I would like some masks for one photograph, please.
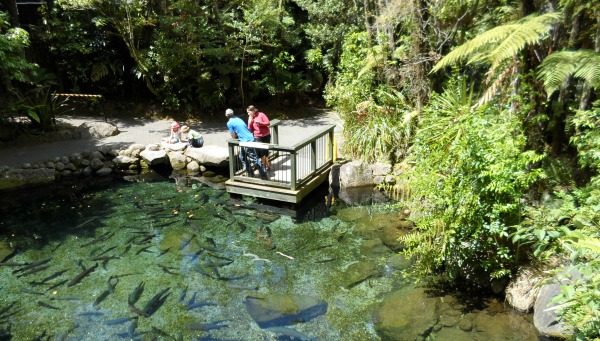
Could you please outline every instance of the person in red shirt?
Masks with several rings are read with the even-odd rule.
[[[248,129],[253,133],[255,142],[271,143],[270,126],[270,122],[267,116],[262,112],[252,105],[249,105],[246,110],[249,116],[248,121]],[[256,150],[258,155],[261,159],[264,166],[267,171],[272,167],[268,158],[269,149],[261,149],[257,148]]]

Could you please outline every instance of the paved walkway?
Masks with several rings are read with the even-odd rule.
[[[11,146],[0,145],[0,166],[16,167],[26,163],[32,163],[46,161],[58,156],[65,156],[86,150],[96,150],[100,147],[105,146],[116,148],[123,148],[135,143],[144,144],[160,143],[161,138],[168,136],[171,121],[163,120],[135,119],[114,119],[108,118],[109,122],[117,125],[120,131],[118,135],[100,139],[81,140],[66,140],[62,141]],[[341,123],[334,112],[323,112],[304,118],[284,121],[279,130],[280,145],[291,145],[320,130],[325,126],[332,124],[336,124],[336,131],[341,130]],[[206,123],[189,125],[203,135],[206,145],[215,145],[227,147],[227,141],[230,137],[226,127],[227,120],[224,115],[221,123],[216,120]],[[85,122],[96,121],[103,122],[103,117],[84,117],[66,116],[58,119],[56,124],[65,124],[77,127]]]

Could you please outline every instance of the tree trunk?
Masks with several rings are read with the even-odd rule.
[[[4,6],[9,13],[10,17],[10,23],[12,28],[20,27],[18,8],[17,5],[16,0],[2,0],[3,8]]]
[[[372,37],[373,39],[372,24],[372,19],[371,8],[369,0],[365,0],[363,1],[364,9],[364,14],[365,30],[366,30],[369,41],[369,45],[371,45]]]

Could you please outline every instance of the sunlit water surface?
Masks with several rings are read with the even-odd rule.
[[[350,206],[338,200],[329,213],[300,222],[286,214],[260,211],[244,204],[232,204],[227,193],[198,183],[181,185],[170,182],[117,184],[106,189],[36,202],[2,214],[0,238],[4,261],[0,267],[0,335],[13,340],[369,340],[391,339],[484,340],[536,340],[537,336],[527,317],[512,312],[500,302],[492,302],[484,309],[470,309],[451,296],[436,297],[404,278],[400,270],[408,265],[406,261],[381,242],[376,233],[381,224],[395,224],[397,215],[386,205]]]

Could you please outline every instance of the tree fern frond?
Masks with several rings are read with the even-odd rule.
[[[485,92],[478,101],[474,108],[481,106],[490,101],[498,92],[502,84],[508,76],[512,75],[516,70],[516,65],[513,64],[512,66],[505,68],[503,72],[498,76],[494,82],[492,82]],[[489,82],[489,77],[487,82],[485,83]]]
[[[588,237],[578,241],[575,245],[581,248],[585,248],[590,250],[594,253],[600,255],[600,239],[589,237]]]
[[[575,72],[574,77],[583,79],[590,84],[595,88],[598,88],[600,85],[600,53],[584,50],[586,51],[581,51],[581,57],[580,62],[576,71]]]
[[[585,80],[595,87],[600,87],[600,53],[589,50],[579,50],[577,51],[561,51],[551,54],[543,60],[539,67],[538,75],[538,79],[542,80],[544,84],[544,88],[548,97],[563,86],[568,79],[572,76]]]
[[[522,49],[528,45],[535,44],[546,37],[548,32],[561,17],[560,13],[551,13],[540,16],[530,16],[520,20],[518,25],[514,29],[494,50],[489,53],[493,61],[491,69],[494,70],[501,64],[508,59],[517,55]]]
[[[431,73],[435,72],[447,66],[454,65],[460,61],[468,58],[467,64],[480,63],[492,63],[492,70],[499,65],[505,60],[514,56],[527,45],[535,43],[544,38],[547,33],[552,27],[552,25],[559,21],[561,17],[561,13],[549,13],[539,16],[529,16],[520,20],[515,23],[499,26],[491,29],[479,35],[473,39],[456,48],[438,62],[431,71]],[[490,51],[489,49],[492,44],[500,44]]]

